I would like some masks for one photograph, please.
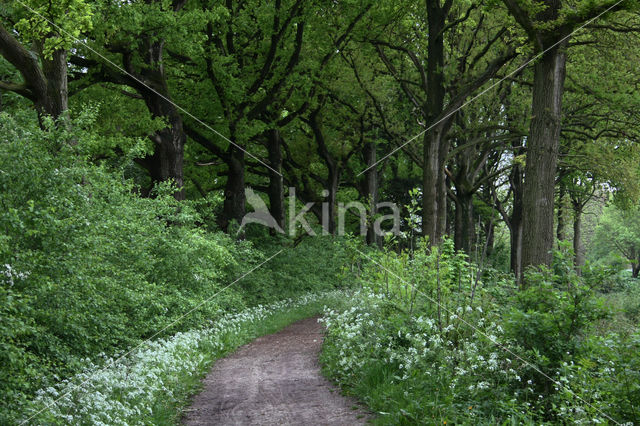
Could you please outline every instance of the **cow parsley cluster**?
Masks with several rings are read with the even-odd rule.
[[[470,409],[495,398],[496,392],[508,393],[509,385],[519,380],[518,371],[523,365],[488,340],[508,343],[501,326],[490,320],[479,321],[477,317],[484,314],[468,306],[458,310],[460,315],[451,315],[439,322],[434,318],[424,314],[411,316],[400,310],[397,305],[383,294],[369,293],[363,290],[356,297],[360,302],[345,311],[326,310],[323,320],[329,329],[322,357],[327,373],[346,387],[364,386],[362,378],[368,377],[381,387],[372,393],[393,395],[397,406],[433,404],[433,394],[439,394],[443,404],[461,406],[459,420],[472,421],[479,409]],[[464,312],[475,324],[482,324],[481,333],[470,333],[460,319]],[[384,415],[390,416],[399,415],[398,420],[407,414],[389,413],[385,411]],[[428,410],[426,406],[415,411]],[[364,393],[355,389],[356,393]]]

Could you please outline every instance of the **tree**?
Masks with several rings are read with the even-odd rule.
[[[201,37],[204,41],[202,52],[197,55],[173,55],[182,58],[194,78],[185,88],[193,102],[193,109],[210,124],[225,129],[226,142],[206,131],[200,131],[193,122],[186,123],[187,134],[209,154],[219,159],[226,167],[216,173],[226,175],[225,198],[220,224],[225,230],[231,220],[240,221],[245,211],[244,187],[247,181],[247,169],[251,169],[256,184],[265,188],[269,196],[271,212],[278,221],[284,221],[283,154],[284,128],[308,110],[316,98],[316,90],[322,79],[322,70],[348,41],[348,36],[370,7],[366,3],[346,12],[343,4],[321,5],[299,0],[278,1],[269,3],[253,2],[238,4],[227,0],[221,8],[228,19],[221,22],[206,22]],[[207,106],[194,100],[204,93],[215,101]],[[334,15],[339,17],[337,25],[328,31],[323,20],[334,19]],[[209,1],[196,2],[204,13],[210,8]],[[268,164],[254,157],[263,158],[268,157]],[[257,154],[248,159],[247,151]],[[263,182],[265,177],[270,181],[265,187]]]
[[[45,115],[57,119],[68,109],[68,90],[67,61],[68,51],[75,39],[85,30],[91,28],[92,8],[83,0],[68,0],[53,2],[32,0],[25,3],[28,9],[16,4],[9,8],[6,15],[1,16],[0,27],[0,53],[22,76],[23,82],[9,81],[0,81],[0,89],[12,91],[30,100],[34,105],[42,127]],[[10,25],[5,26],[4,21]]]
[[[495,76],[498,71],[517,55],[507,31],[498,20],[489,16],[500,16],[501,11],[474,1],[464,7],[456,5],[451,1],[429,0],[423,5],[409,2],[404,9],[382,3],[380,8],[392,11],[375,25],[369,40],[390,75],[394,78],[413,108],[415,117],[424,129],[422,154],[419,161],[422,172],[422,233],[429,238],[431,244],[439,244],[446,230],[447,206],[447,181],[445,169],[451,143],[447,136],[454,123],[456,112],[470,96]],[[398,15],[398,10],[406,10],[405,15]]]
[[[532,116],[527,143],[527,157],[525,172],[523,208],[523,237],[524,241],[522,259],[523,267],[541,265],[550,265],[554,240],[553,224],[554,212],[554,190],[560,135],[562,124],[562,101],[566,72],[567,50],[571,33],[581,24],[614,9],[621,9],[623,4],[618,1],[587,2],[577,6],[557,0],[545,0],[534,3],[527,3],[517,0],[503,0],[514,18],[526,33],[536,52],[540,57],[535,64],[532,94]]]
[[[630,88],[637,84],[639,78],[631,71],[638,60],[636,49],[632,47],[637,43],[640,28],[632,24],[638,20],[631,15],[623,19],[626,25],[611,26],[600,22],[596,28],[578,38],[567,63],[568,75],[565,97],[567,104],[564,111],[557,181],[556,185],[567,197],[573,212],[573,240],[576,268],[579,272],[584,262],[584,251],[581,226],[583,211],[593,197],[611,191],[617,200],[632,204],[637,201],[640,190],[637,173],[640,160],[638,114],[640,99]],[[558,202],[558,229],[560,230],[563,207],[562,200]],[[594,62],[600,66],[593,67]]]

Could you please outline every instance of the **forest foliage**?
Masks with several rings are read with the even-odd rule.
[[[36,123],[2,113],[0,117],[2,130],[0,148],[1,225],[2,289],[2,411],[5,421],[20,412],[20,405],[33,397],[36,390],[54,384],[56,380],[86,367],[86,358],[94,359],[100,354],[112,355],[145,339],[165,337],[179,331],[200,327],[228,312],[237,311],[249,305],[294,296],[306,291],[333,289],[340,281],[340,249],[333,249],[334,242],[321,239],[311,240],[286,253],[232,288],[222,291],[227,285],[278,251],[280,244],[273,242],[239,243],[225,233],[205,229],[200,209],[206,212],[213,201],[176,202],[170,187],[156,187],[157,195],[151,199],[132,195],[133,181],[124,178],[122,169],[88,163],[85,156],[95,142],[95,134],[89,131],[94,118],[89,114],[74,121],[73,132],[62,128],[41,130]]]
[[[394,422],[431,419],[466,422],[514,419],[536,421],[608,421],[603,412],[622,420],[637,418],[637,326],[640,261],[640,99],[638,78],[640,18],[637,0],[543,1],[276,0],[270,1],[138,0],[14,0],[0,4],[0,388],[0,423],[14,421],[39,390],[78,373],[102,354],[109,358],[150,338],[163,339],[261,303],[357,284],[364,288],[351,311],[327,311],[329,337],[324,356],[332,376]],[[240,226],[252,204],[245,194],[255,194],[277,227]],[[304,210],[311,227],[328,238],[310,238],[302,227],[288,227],[287,217]],[[388,207],[398,207],[398,222],[392,233],[376,232],[376,221],[389,231]],[[490,334],[531,365],[497,350]],[[358,201],[362,218],[344,206]],[[579,406],[567,388],[588,402]],[[474,324],[482,333],[473,333],[464,324]]]

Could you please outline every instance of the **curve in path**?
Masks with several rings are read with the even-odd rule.
[[[324,329],[314,317],[293,324],[277,333],[261,337],[244,346],[228,357],[217,361],[203,382],[204,390],[194,398],[193,404],[185,413],[182,424],[189,425],[324,425],[352,425],[365,424],[368,416],[362,408],[358,408],[355,401],[340,394],[339,390],[321,375],[318,357],[322,342]]]

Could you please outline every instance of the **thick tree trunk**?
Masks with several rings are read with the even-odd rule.
[[[178,189],[173,196],[178,200],[183,200],[185,196],[183,188],[184,183],[183,170],[184,147],[186,140],[186,135],[183,128],[182,118],[172,103],[156,93],[145,88],[140,91],[153,117],[159,117],[168,121],[168,125],[154,134],[151,138],[155,146],[153,154],[145,159],[140,163],[148,170],[153,183],[173,181]],[[156,90],[168,98],[168,89],[165,82],[162,78],[156,85]]]
[[[172,126],[157,132],[152,139],[156,144],[153,155],[144,160],[153,182],[163,182],[171,180],[175,184],[178,189],[173,195],[178,200],[184,200],[185,196],[183,188],[183,159],[184,133],[178,128]]]
[[[636,263],[631,265],[632,269],[632,278],[638,278],[640,274],[640,256],[639,256]]]
[[[60,117],[64,112],[68,110],[68,89],[67,66],[67,50],[57,50],[52,55],[51,59],[42,59],[42,67],[45,78],[45,83],[46,87],[43,94],[37,99],[35,104],[41,124],[43,115],[48,115],[56,119]]]
[[[428,237],[429,244],[434,245],[439,244],[439,237],[437,233],[438,195],[438,191],[439,157],[438,153],[440,143],[436,128],[431,131],[427,132],[424,137],[424,151],[423,172],[422,181],[423,185],[422,202],[422,230],[423,236]]]
[[[136,84],[135,88],[145,101],[148,109],[154,118],[160,118],[167,121],[167,126],[150,137],[155,143],[154,154],[144,159],[141,163],[149,172],[154,183],[163,182],[170,180],[174,182],[178,189],[173,196],[178,200],[183,200],[185,196],[183,186],[184,182],[183,169],[184,146],[186,142],[186,134],[184,130],[182,118],[174,104],[172,103],[163,64],[163,41],[147,43],[144,61],[148,66],[143,68],[143,74],[138,77],[145,85]],[[129,72],[136,72],[134,68],[129,67]]]
[[[269,170],[269,186],[268,193],[270,205],[269,209],[271,214],[276,221],[280,228],[285,229],[284,189],[282,173],[282,143],[279,130],[273,129],[268,132],[268,139],[269,165],[274,170]],[[278,171],[280,175],[275,172]]]
[[[450,183],[447,178],[445,172],[446,162],[446,158],[449,152],[449,143],[445,140],[447,139],[442,137],[438,154],[439,155],[438,162],[438,178],[436,191],[437,209],[436,236],[436,241],[440,243],[446,234],[447,224],[447,216],[448,188]]]
[[[423,196],[422,229],[423,235],[429,237],[429,244],[436,245],[440,243],[444,230],[443,221],[438,214],[446,214],[446,191],[442,198],[442,189],[446,187],[442,160],[444,155],[441,151],[443,139],[443,125],[438,125],[426,132],[423,141]],[[435,0],[427,0],[426,4],[429,36],[427,49],[428,55],[426,74],[427,86],[427,97],[424,108],[427,126],[434,124],[443,111],[445,95],[444,82],[444,46],[443,29],[445,18],[440,2]]]
[[[554,211],[554,190],[559,140],[561,125],[561,103],[564,84],[566,61],[566,41],[546,52],[535,66],[532,109],[532,117],[529,136],[527,140],[527,157],[526,161],[523,204],[523,234],[522,267],[542,265],[550,265],[554,239],[553,225]]]
[[[580,276],[582,268],[584,264],[584,250],[582,245],[581,234],[582,210],[582,206],[574,204],[573,232],[573,243],[574,257],[574,263],[576,271]]]
[[[369,205],[369,215],[372,219],[377,212],[378,192],[378,175],[376,167],[371,167],[376,164],[377,159],[376,144],[372,142],[368,142],[364,146],[363,150],[365,163],[369,169],[365,175],[365,193],[368,199]],[[374,220],[370,220],[368,224],[366,240],[368,245],[379,245],[382,241],[374,231]]]
[[[459,190],[456,194],[456,222],[454,240],[456,250],[462,250],[470,256],[472,255],[475,233],[474,227],[475,228],[473,216],[473,194]]]
[[[341,167],[339,163],[333,156],[328,149],[322,127],[322,120],[319,108],[310,114],[308,122],[314,134],[314,137],[317,144],[317,151],[319,156],[324,160],[328,173],[327,182],[328,188],[326,188],[324,196],[329,197],[323,202],[322,215],[322,225],[324,233],[335,235],[336,229],[336,210],[337,194]]]
[[[245,214],[245,165],[244,152],[231,144],[228,153],[228,174],[224,192],[224,199],[222,216],[220,219],[220,226],[225,231],[229,231],[229,226],[231,222],[235,220],[239,225]]]

